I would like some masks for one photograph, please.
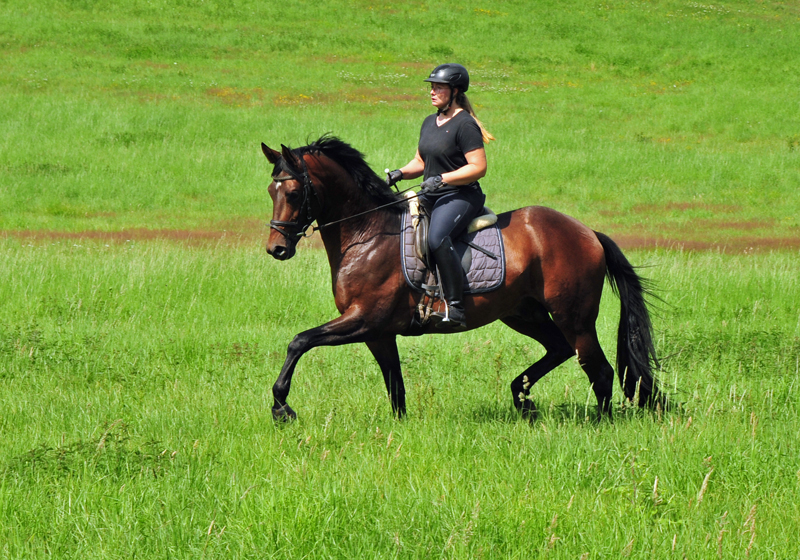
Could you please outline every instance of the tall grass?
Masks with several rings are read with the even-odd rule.
[[[625,406],[617,390],[614,422],[595,423],[594,397],[583,373],[572,361],[550,374],[533,391],[543,415],[533,427],[513,413],[508,386],[514,376],[542,354],[540,346],[499,325],[460,335],[401,339],[400,348],[409,395],[409,417],[401,423],[393,419],[378,368],[363,345],[316,349],[301,359],[291,397],[301,419],[285,427],[272,424],[270,389],[294,333],[336,316],[327,284],[308,280],[328,275],[323,253],[305,249],[289,263],[268,262],[256,248],[220,245],[193,248],[170,243],[62,243],[26,245],[5,241],[0,292],[0,377],[1,381],[0,522],[3,557],[109,558],[114,557],[479,557],[581,556],[794,557],[800,552],[789,528],[797,528],[800,461],[797,452],[800,325],[792,295],[797,292],[796,256],[782,253],[735,257],[714,253],[655,252],[629,255],[635,262],[649,262],[666,300],[656,320],[658,343],[665,362],[662,380],[682,406],[670,411],[643,412]],[[608,292],[598,326],[601,340],[612,361],[618,304]]]

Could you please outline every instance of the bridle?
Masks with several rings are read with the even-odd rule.
[[[296,244],[299,239],[303,237],[310,237],[317,228],[311,228],[311,225],[315,219],[312,214],[310,192],[320,204],[319,198],[314,188],[308,172],[308,168],[304,158],[300,157],[303,169],[302,176],[298,176],[290,170],[284,170],[288,175],[273,176],[273,181],[279,183],[289,180],[295,180],[302,183],[303,187],[303,198],[298,216],[298,220],[292,221],[270,220],[270,228],[274,229],[283,235],[289,243]],[[306,218],[301,222],[303,215],[304,213]],[[310,227],[311,233],[307,233]]]
[[[273,181],[279,183],[288,180],[294,180],[303,183],[303,198],[297,220],[293,221],[270,220],[270,228],[274,229],[283,235],[287,241],[293,246],[302,238],[312,237],[313,233],[324,228],[349,220],[392,206],[406,202],[411,199],[420,196],[416,193],[412,197],[402,198],[366,211],[324,224],[312,225],[315,219],[312,214],[310,198],[312,193],[321,208],[321,202],[311,180],[305,159],[300,157],[303,168],[301,177],[289,169],[284,169],[287,175],[273,176]],[[415,185],[406,189],[397,193],[402,194],[420,185]],[[305,221],[299,221],[305,212]]]

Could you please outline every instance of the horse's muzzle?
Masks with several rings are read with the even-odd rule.
[[[271,247],[267,244],[267,253],[276,259],[282,261],[287,260],[294,256],[295,252],[295,248],[278,245],[278,246]]]

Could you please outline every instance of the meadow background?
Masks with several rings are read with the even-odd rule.
[[[423,2],[76,1],[0,3],[0,557],[115,558],[607,558],[800,558],[800,514],[800,316],[797,311],[800,186],[800,7],[794,2]],[[576,363],[569,362],[546,377],[533,391],[542,417],[532,426],[513,413],[508,385],[542,350],[501,325],[453,336],[399,340],[410,404],[406,421],[393,420],[380,373],[364,346],[318,349],[302,358],[290,398],[300,420],[281,427],[271,422],[271,388],[292,335],[335,316],[324,253],[308,242],[289,263],[265,256],[269,171],[258,144],[299,146],[331,131],[363,151],[376,170],[399,167],[414,153],[420,122],[431,111],[422,78],[444,60],[464,63],[472,73],[471,100],[498,141],[487,146],[491,172],[483,183],[493,209],[503,211],[532,203],[555,207],[614,237],[657,286],[656,341],[664,363],[662,380],[682,406],[666,412],[632,410],[617,394],[614,421],[595,423],[592,391]],[[608,292],[597,328],[612,362],[619,303]]]

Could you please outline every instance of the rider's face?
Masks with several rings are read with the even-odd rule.
[[[438,109],[446,107],[450,100],[451,92],[450,85],[443,83],[432,83],[430,92],[432,104]]]

